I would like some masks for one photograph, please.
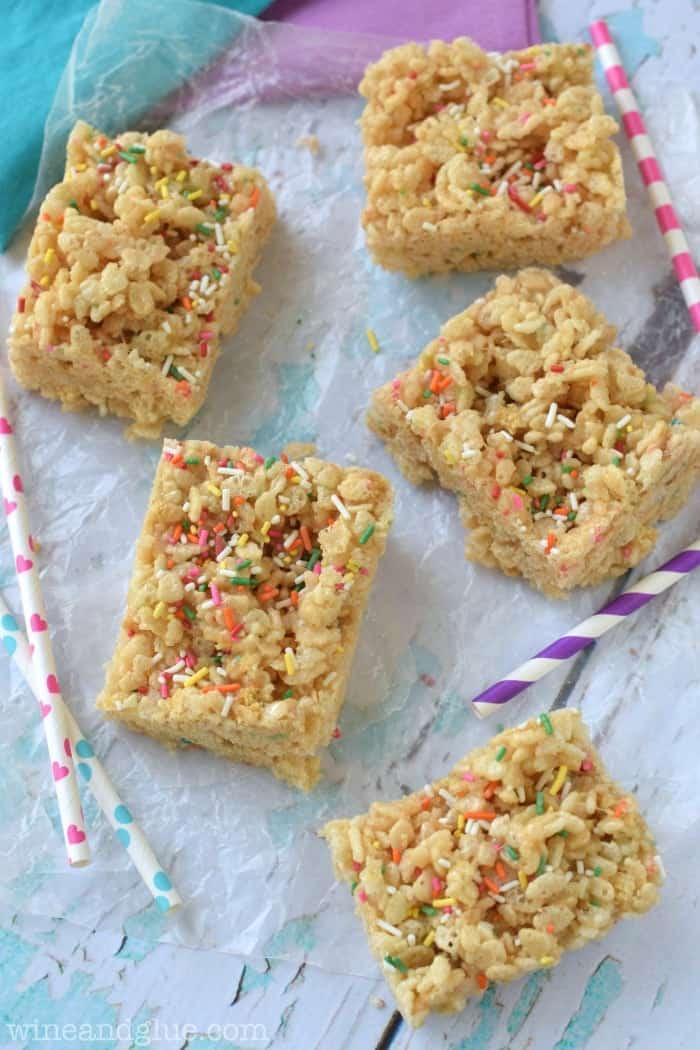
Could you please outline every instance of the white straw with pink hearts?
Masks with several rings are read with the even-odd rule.
[[[73,866],[84,866],[90,862],[90,851],[88,846],[69,737],[46,616],[33,541],[30,530],[22,477],[18,465],[17,452],[3,377],[0,372],[0,483],[27,633],[34,647],[35,680],[49,756],[65,844],[69,861]]]
[[[108,775],[69,709],[63,704],[68,731],[77,768],[106,818],[114,830],[161,911],[165,912],[174,910],[181,906],[182,900],[159,862],[141,829],[134,819],[129,809],[122,801]],[[39,700],[31,652],[26,638],[0,592],[0,643],[13,658],[25,680]]]
[[[694,327],[700,333],[700,280],[684,233],[679,221],[667,184],[664,179],[635,96],[631,89],[618,51],[605,21],[600,19],[588,27],[611,91],[622,115],[623,125],[636,159],[640,175],[648,193],[659,229],[663,237]]]

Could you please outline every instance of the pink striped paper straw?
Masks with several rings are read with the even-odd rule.
[[[590,25],[589,30],[609,86],[621,113],[624,127],[655,213],[657,224],[662,234],[695,329],[700,332],[700,280],[666,183],[663,176],[636,99],[630,87],[618,52],[605,21],[599,20]]]
[[[475,713],[483,717],[490,715],[534,683],[592,644],[606,632],[700,566],[700,539],[668,561],[655,572],[637,582],[604,607],[521,665],[514,671],[471,700]]]
[[[17,452],[3,377],[0,372],[0,486],[14,560],[27,635],[34,647],[33,660],[42,719],[65,844],[71,866],[84,866],[90,862],[90,852],[86,836],[70,741],[47,622],[34,546],[29,524],[22,476],[18,467]]]

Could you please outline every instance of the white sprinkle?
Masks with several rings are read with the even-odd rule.
[[[490,832],[491,828],[490,822],[484,820],[478,821],[478,825],[481,829],[485,831]]]
[[[502,893],[506,893],[512,889],[519,887],[519,881],[516,879],[506,883],[501,886]]]
[[[435,792],[433,787],[430,783],[423,786],[423,794],[430,798],[434,797]]]
[[[570,429],[575,429],[576,423],[564,415],[559,413],[556,417],[559,422]]]
[[[309,476],[307,472],[298,462],[294,461],[290,461],[290,465],[293,469],[304,481],[309,482],[310,480]]]
[[[152,666],[153,666],[162,661],[164,657],[162,653],[155,653],[150,662]]]
[[[407,413],[410,411],[407,405],[401,400],[397,399],[395,403],[399,407],[402,412]]]
[[[172,330],[171,327],[170,322],[166,320],[166,321],[162,322],[161,328],[167,333],[170,334]]]
[[[183,366],[178,364],[178,371],[192,384],[196,384],[196,377]]]
[[[213,608],[215,603],[211,600],[206,600],[200,604],[199,608],[202,610],[207,610],[205,609]]]
[[[183,683],[188,680],[191,675],[189,674],[182,674],[178,673],[173,675],[172,676],[173,681],[177,683]]]
[[[164,670],[164,674],[174,674],[178,672],[185,667],[185,660],[180,660],[171,667]]]
[[[579,507],[578,500],[575,492],[569,492],[569,499],[570,505],[573,511],[577,511]]]
[[[448,83],[439,85],[439,91],[446,92],[452,90],[455,88],[460,86],[461,82],[459,78],[455,80]]]
[[[446,869],[450,869],[450,861],[445,858],[438,858],[436,863],[442,867]]]
[[[183,505],[183,510],[185,513],[189,511],[190,503],[188,499]]]
[[[544,424],[545,428],[550,429],[554,423],[557,413],[558,406],[556,402],[551,402]]]
[[[228,694],[225,699],[221,711],[221,717],[224,718],[228,716],[233,705],[234,701],[234,694]]]
[[[185,585],[184,590],[188,592],[190,592],[194,590],[196,585],[194,581],[191,581]]]
[[[227,678],[227,674],[225,670],[223,668],[219,667],[215,667],[215,670],[214,668],[216,674],[223,678]]]
[[[223,487],[222,490],[221,506],[223,511],[229,511],[231,502],[231,490],[227,487]]]
[[[487,389],[479,385],[475,385],[474,389],[477,393],[483,397],[491,397],[491,392]]]
[[[389,895],[393,895],[397,892],[396,887],[395,887],[391,885],[386,885],[386,890]]]
[[[166,357],[161,370],[161,374],[166,377],[169,372],[173,362],[173,355],[171,354]]]
[[[496,436],[503,437],[506,441],[511,442],[515,439],[505,430],[501,430],[497,432]]]
[[[457,798],[444,788],[440,788],[438,794],[452,807],[458,807],[458,802]]]
[[[230,544],[223,548],[221,552],[216,556],[216,560],[219,564],[226,559],[232,552],[232,548]]]
[[[185,545],[189,542],[186,535],[184,534],[180,536],[180,541],[179,541],[181,545]]]
[[[658,853],[654,857],[654,861],[658,869],[662,879],[666,880],[666,871],[661,857]]]
[[[630,414],[625,414],[616,424],[616,428],[620,429],[626,426],[630,422],[632,418]]]
[[[262,572],[262,568],[259,566],[254,566],[250,568],[250,574],[253,575],[258,575]]]
[[[479,454],[478,450],[472,449],[466,443],[463,447],[462,454],[462,458],[467,459],[475,457]]]
[[[436,224],[426,221],[422,222],[422,229],[428,232],[433,233],[437,232],[438,228]]]
[[[378,919],[377,924],[381,929],[393,936],[401,938],[402,934],[401,930],[397,927],[387,922],[383,919]]]
[[[526,796],[524,787],[521,785],[516,788],[516,792],[518,799],[521,804],[526,801]]]
[[[469,833],[473,836],[478,836],[480,829],[480,825],[478,821],[474,821]]]
[[[223,246],[225,242],[223,231],[220,223],[216,222],[214,227],[215,231],[215,237],[217,245]]]
[[[583,861],[579,859],[576,863],[577,874],[583,875],[585,870]]]
[[[331,500],[343,518],[348,520],[352,517],[344,504],[335,493],[331,495]]]
[[[283,548],[288,549],[293,545],[299,534],[298,530],[295,529],[287,536],[283,542]]]
[[[533,453],[537,451],[534,446],[518,439],[515,439],[515,443],[522,449],[528,452]]]
[[[407,942],[410,947],[415,946],[416,941],[416,937],[414,933],[409,933],[407,936]]]
[[[505,903],[505,897],[499,894],[492,893],[488,895],[496,902],[500,904],[501,903]]]
[[[531,183],[532,187],[536,190],[538,188],[541,181],[541,172],[537,171],[534,175]]]
[[[222,475],[229,476],[243,476],[245,473],[245,471],[239,468],[231,467],[217,467],[217,473]]]
[[[201,279],[200,284],[200,293],[205,294],[209,284],[209,275],[205,274]]]
[[[507,182],[504,178],[499,184],[496,196],[505,196],[508,186]]]

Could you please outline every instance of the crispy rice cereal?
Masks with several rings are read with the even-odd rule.
[[[250,275],[275,219],[275,205],[264,179],[257,170],[230,164],[215,165],[189,157],[182,137],[164,129],[149,135],[129,131],[112,140],[80,121],[69,138],[64,179],[45,197],[30,246],[27,263],[29,281],[18,301],[10,338],[10,363],[18,381],[73,410],[95,404],[101,412],[132,418],[131,434],[155,436],[167,419],[184,425],[203,403],[219,350],[219,337],[234,332],[251,298],[260,290]]]
[[[512,981],[531,971],[555,965],[564,953],[603,936],[622,917],[643,914],[656,903],[663,870],[650,833],[634,801],[608,777],[576,710],[561,710],[498,734],[489,744],[470,753],[444,779],[396,802],[373,804],[366,815],[328,823],[322,833],[329,843],[337,878],[349,882],[375,958],[383,962],[384,974],[408,1023],[419,1027],[431,1011],[456,1012],[492,982]]]
[[[659,393],[625,352],[614,346],[615,332],[584,295],[542,270],[528,269],[513,277],[499,276],[491,292],[442,326],[440,337],[428,344],[416,365],[376,392],[368,414],[368,425],[380,435],[408,478],[416,484],[436,477],[442,485],[458,494],[462,519],[471,528],[466,556],[510,575],[521,575],[551,596],[565,596],[573,587],[595,584],[635,566],[653,547],[657,534],[653,524],[679,512],[700,472],[700,402],[670,383]]]
[[[451,43],[407,44],[388,51],[366,71],[359,92],[368,99],[361,121],[366,169],[367,202],[362,220],[371,254],[381,266],[413,276],[435,271],[510,268],[536,262],[552,265],[589,255],[615,240],[629,236],[621,160],[611,137],[618,127],[604,112],[603,102],[594,85],[592,48],[575,44],[549,44],[515,52],[485,54],[468,38],[459,38]]]
[[[270,768],[279,777],[307,790],[318,780],[320,762],[315,752],[331,739],[343,699],[365,604],[391,521],[393,495],[386,479],[364,468],[342,468],[316,458],[264,460],[250,448],[218,447],[203,441],[166,442],[137,551],[125,617],[98,707],[114,718],[171,746],[196,745],[232,759]]]

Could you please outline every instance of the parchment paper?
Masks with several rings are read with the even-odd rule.
[[[343,736],[328,748],[325,779],[309,797],[275,781],[269,774],[196,752],[171,754],[149,740],[104,722],[93,708],[122,613],[132,557],[159,452],[158,445],[125,441],[122,422],[62,413],[56,405],[15,389],[19,435],[32,480],[31,511],[43,551],[45,593],[66,697],[188,904],[180,917],[161,917],[87,792],[84,797],[95,863],[79,873],[66,870],[36,707],[4,653],[0,654],[0,797],[1,905],[152,938],[256,956],[301,957],[339,972],[374,972],[345,888],[335,888],[325,845],[314,834],[327,818],[361,812],[374,798],[394,798],[444,773],[457,758],[497,729],[553,704],[567,671],[551,676],[491,722],[479,723],[466,706],[470,697],[601,605],[618,583],[576,594],[567,603],[548,600],[527,585],[465,562],[455,500],[447,492],[408,485],[363,422],[371,391],[411,361],[444,321],[486,290],[493,275],[452,275],[412,281],[382,272],[369,261],[358,225],[362,199],[358,98],[350,92],[365,62],[379,54],[384,42],[248,22],[226,12],[229,33],[209,70],[158,106],[158,121],[184,133],[195,155],[254,164],[269,177],[281,215],[256,276],[264,287],[219,362],[205,408],[185,433],[217,442],[250,443],[267,456],[291,440],[316,441],[321,455],[343,463],[360,462],[386,473],[396,487],[396,521],[373,591],[340,724]],[[666,755],[654,746],[659,714],[670,718],[667,695],[645,693],[643,668],[625,643],[626,626],[611,640],[583,692],[609,768],[640,798],[665,850],[681,855],[698,827],[697,719],[688,719],[671,776]],[[627,180],[635,238],[566,270],[620,327],[622,342],[659,382],[673,375],[692,387],[699,362],[660,237],[627,152]],[[138,75],[143,62],[176,61],[159,35],[156,2],[151,33],[139,32],[126,60],[89,81],[81,74],[117,24],[129,32],[126,6],[103,3],[100,17],[79,42],[50,118],[39,186],[43,193],[68,129],[79,116],[117,129],[126,113],[119,88]],[[689,233],[698,247],[698,115],[686,90],[667,86],[663,103],[648,105],[648,122],[663,141],[663,160]],[[684,665],[689,692],[700,675],[700,658],[692,630],[662,632],[653,644],[665,647],[669,669]],[[695,496],[636,575],[649,571],[696,535],[700,500]],[[3,261],[2,322],[6,327],[20,279],[29,228]],[[638,669],[639,692],[608,727],[606,705]],[[18,610],[9,547],[2,537],[0,579]],[[295,143],[310,133],[320,140],[318,157]],[[381,352],[372,354],[364,334],[369,326],[376,332]],[[644,611],[651,640],[660,614],[653,608]],[[700,583],[687,580],[688,610]],[[652,314],[659,319],[659,338],[649,338]],[[670,304],[650,294],[660,283]],[[671,894],[683,893],[683,881],[671,881]],[[186,39],[177,45],[191,63]]]

